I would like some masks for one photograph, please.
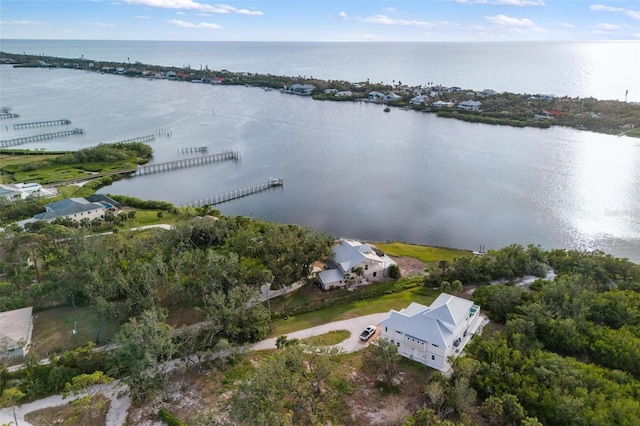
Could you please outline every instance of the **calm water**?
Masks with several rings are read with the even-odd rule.
[[[133,195],[144,199],[163,199],[179,204],[262,181],[272,176],[285,178],[285,186],[218,206],[224,214],[239,214],[314,227],[338,236],[374,240],[401,240],[415,243],[476,249],[482,244],[493,249],[513,243],[604,251],[640,262],[640,140],[564,129],[521,129],[465,123],[410,111],[383,112],[380,106],[361,103],[320,102],[256,88],[226,87],[119,77],[68,70],[23,69],[0,67],[1,104],[12,106],[22,122],[70,117],[74,126],[86,128],[87,134],[31,144],[23,148],[72,149],[154,133],[156,129],[172,129],[172,136],[152,141],[156,163],[185,157],[177,151],[182,147],[207,145],[210,153],[226,148],[241,151],[240,162],[224,162],[117,182],[101,192]],[[2,131],[1,139],[58,130],[54,128],[18,131],[11,129]]]

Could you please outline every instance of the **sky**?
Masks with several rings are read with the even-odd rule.
[[[52,0],[0,0],[0,39],[139,40],[230,41],[385,41],[393,42],[447,41],[595,40],[640,40],[640,0],[344,0],[227,0]]]

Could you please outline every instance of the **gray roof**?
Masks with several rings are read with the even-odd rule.
[[[0,350],[1,353],[6,349],[10,349],[21,346],[23,342],[29,343],[31,331],[32,307],[25,308],[2,312],[0,314],[0,344],[4,346],[6,342],[7,347]]]
[[[435,344],[442,347],[450,347],[453,343],[454,337],[458,327],[462,324],[469,315],[474,302],[444,293],[443,293],[428,307],[414,302],[406,308],[399,311],[391,310],[388,318],[379,323],[384,327],[389,327],[426,342]]]
[[[46,212],[38,214],[34,216],[35,219],[42,220],[54,219],[61,216],[66,216],[86,211],[105,208],[102,204],[89,201],[83,198],[69,198],[51,203],[45,204]]]

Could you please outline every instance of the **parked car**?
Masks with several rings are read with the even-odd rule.
[[[367,327],[366,327],[364,331],[360,334],[360,338],[362,341],[366,341],[374,335],[376,331],[376,326],[371,325]]]

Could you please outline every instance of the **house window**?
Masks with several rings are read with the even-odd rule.
[[[401,335],[404,334],[400,331],[396,330],[396,334],[397,333]]]
[[[432,343],[432,346],[436,347],[440,347],[437,345]]]
[[[385,327],[385,332],[389,331],[388,330],[388,327]]]
[[[377,276],[377,272],[373,272],[373,277],[376,277]]]
[[[364,269],[366,270],[370,269],[369,268],[368,269],[369,265],[365,265]]]
[[[431,358],[434,362],[435,360],[435,355],[432,355]]]
[[[397,347],[400,347],[400,342],[397,342]]]

